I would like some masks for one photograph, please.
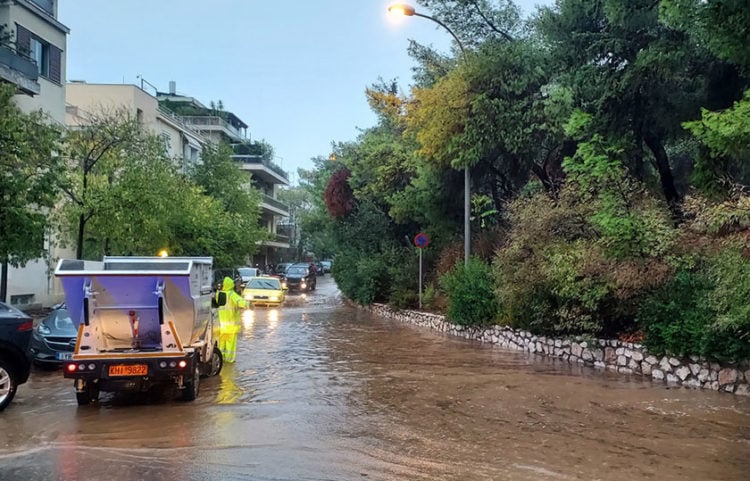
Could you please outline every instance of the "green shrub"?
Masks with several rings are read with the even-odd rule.
[[[717,324],[717,313],[710,300],[722,291],[705,272],[679,270],[672,281],[648,296],[640,305],[638,320],[645,335],[645,344],[650,351],[656,354],[670,354],[678,356],[697,355],[720,360],[747,359],[750,355],[750,344],[747,339],[743,339],[738,330]],[[746,298],[741,305],[746,306]]]
[[[386,302],[389,284],[386,265],[381,255],[360,256],[357,251],[338,254],[333,269],[333,276],[343,294],[348,298],[360,304],[367,305],[377,302]]]
[[[448,317],[451,321],[461,325],[476,326],[494,324],[498,309],[498,304],[495,295],[490,267],[479,259],[471,258],[467,266],[460,262],[450,271],[440,278],[440,285],[448,297]]]

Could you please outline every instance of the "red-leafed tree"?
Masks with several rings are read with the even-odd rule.
[[[354,207],[354,199],[353,192],[348,182],[348,180],[351,174],[349,170],[345,168],[341,168],[332,174],[324,193],[324,198],[329,215],[334,218],[339,218],[344,217],[350,213]]]

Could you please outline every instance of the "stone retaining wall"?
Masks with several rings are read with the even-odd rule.
[[[367,308],[380,316],[429,328],[448,334],[491,344],[502,347],[520,350],[541,355],[560,358],[567,361],[626,374],[635,374],[650,377],[655,381],[695,388],[702,388],[743,395],[750,395],[750,362],[723,364],[707,361],[697,356],[681,359],[675,357],[650,355],[642,345],[612,340],[582,340],[558,339],[539,336],[505,326],[495,326],[484,328],[473,328],[452,324],[446,321],[444,316],[419,311],[399,310],[383,304],[375,304]]]

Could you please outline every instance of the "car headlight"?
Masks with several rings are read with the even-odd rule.
[[[302,288],[306,288],[306,283],[304,282],[302,282],[301,285]]]
[[[278,296],[271,296],[270,299],[272,301],[277,301],[279,300]]]
[[[43,335],[47,335],[51,334],[51,330],[45,325],[43,323],[39,323],[37,327],[37,331],[38,333]]]

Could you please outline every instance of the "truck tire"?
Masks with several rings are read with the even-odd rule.
[[[0,359],[0,412],[7,407],[13,399],[17,390],[18,384],[17,376],[16,372],[7,361]]]
[[[223,356],[217,345],[213,350],[212,357],[208,363],[207,376],[211,377],[215,376],[219,374],[223,366]]]
[[[184,401],[193,401],[197,398],[199,390],[200,378],[200,372],[199,363],[195,360],[194,365],[193,375],[191,379],[185,380],[183,389],[181,393],[181,399]]]
[[[99,386],[95,383],[88,383],[82,392],[76,392],[76,396],[77,402],[79,406],[85,406],[90,404],[93,402],[98,400],[99,394]]]

